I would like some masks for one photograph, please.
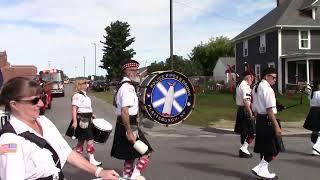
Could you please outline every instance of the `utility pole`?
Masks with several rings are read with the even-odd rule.
[[[52,62],[49,60],[48,61],[48,66],[50,69],[51,65],[50,63]]]
[[[85,77],[85,56],[83,57],[84,63],[84,79]]]
[[[170,52],[171,66],[171,70],[173,70],[173,23],[172,21],[173,17],[172,19],[173,14],[172,1],[173,0],[170,0]]]
[[[95,78],[96,76],[96,43],[92,43],[94,46],[95,54],[94,52],[95,64]]]
[[[74,66],[75,70],[75,77],[77,77],[77,66]]]

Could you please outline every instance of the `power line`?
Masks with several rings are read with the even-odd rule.
[[[186,3],[177,1],[174,1],[174,3],[179,4],[186,7],[199,11],[204,13],[208,13],[212,14],[217,17],[225,20],[235,22],[241,24],[243,24],[243,21],[239,22],[241,21],[232,18],[226,17],[215,12],[205,10],[200,8],[194,7],[191,6]]]

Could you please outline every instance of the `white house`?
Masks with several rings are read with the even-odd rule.
[[[234,70],[236,69],[234,69],[236,61],[235,62],[235,57],[220,57],[217,61],[217,62],[213,70],[213,78],[214,80],[220,82],[218,81],[223,81],[226,83],[228,83],[230,81],[231,77],[235,78]]]

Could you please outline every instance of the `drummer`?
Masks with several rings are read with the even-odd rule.
[[[71,123],[69,128],[68,129],[69,133],[73,128],[74,130],[74,134],[77,139],[78,139],[78,143],[76,147],[75,148],[76,152],[80,153],[81,155],[83,152],[83,146],[86,141],[87,146],[86,149],[89,156],[89,162],[99,167],[102,163],[96,160],[95,161],[94,155],[95,149],[93,143],[92,121],[91,123],[92,118],[95,118],[95,115],[92,113],[91,100],[89,96],[87,96],[86,91],[88,88],[88,81],[84,79],[80,79],[75,81],[75,88],[74,86],[75,93],[72,98],[72,123]]]
[[[138,116],[138,99],[134,85],[135,83],[139,83],[140,79],[138,72],[139,62],[130,59],[125,61],[122,66],[123,79],[119,85],[116,92],[114,101],[114,105],[116,109],[117,120],[113,144],[111,152],[111,156],[124,161],[123,177],[126,178],[135,179],[140,176],[141,172],[146,169],[149,162],[150,153],[152,152],[152,148],[144,136],[142,132],[138,127],[137,114]],[[137,139],[138,139],[145,143],[148,147],[147,153],[141,154],[133,148],[133,143],[134,145]],[[137,161],[134,166],[135,159],[139,158]]]

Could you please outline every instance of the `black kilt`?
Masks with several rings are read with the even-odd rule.
[[[255,133],[255,122],[251,120],[248,113],[246,113],[245,108],[244,106],[238,106],[238,107],[234,132],[240,134],[254,135]]]
[[[313,131],[320,131],[320,107],[311,107],[309,112],[307,116],[304,124],[303,127],[308,130]]]
[[[137,159],[135,158],[140,158],[142,155],[133,148],[133,144],[128,141],[126,134],[126,130],[124,126],[121,121],[121,117],[118,117],[115,129],[114,138],[112,147],[111,152],[111,156],[117,158],[117,159],[130,160]],[[153,151],[153,150],[151,146],[145,137],[143,132],[142,132],[140,128],[138,128],[138,133],[139,137],[138,139],[145,143],[148,147],[148,151],[144,154],[147,154]],[[130,124],[133,125],[137,125],[137,123],[136,116],[130,116]]]
[[[68,128],[66,132],[66,136],[73,137],[71,136],[75,136],[78,140],[82,141],[85,140],[92,140],[94,138],[92,130],[93,126],[91,119],[92,117],[92,113],[78,113],[77,116],[77,123],[78,125],[76,129],[74,130],[72,127],[72,119],[71,121]],[[88,127],[84,129],[79,126],[79,116],[90,119],[89,120],[89,125]]]
[[[255,153],[270,154],[276,155],[280,152],[282,152],[286,149],[284,149],[284,145],[281,137],[276,136],[273,124],[272,123],[268,118],[268,115],[264,115],[258,114],[256,121],[256,136],[254,150]],[[278,122],[278,123],[281,128],[280,122]]]

